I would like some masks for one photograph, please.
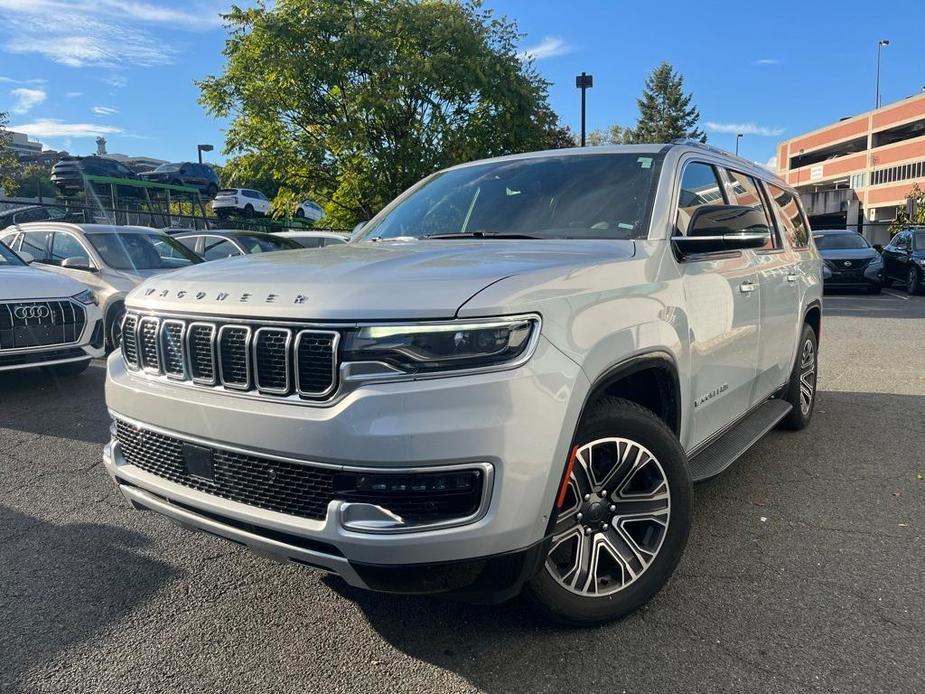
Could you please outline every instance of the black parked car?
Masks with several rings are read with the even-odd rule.
[[[856,232],[849,230],[819,230],[813,232],[814,239],[824,261],[823,276],[824,288],[849,288],[864,289],[873,294],[880,293],[883,283],[883,264],[879,252],[869,244],[865,238]]]
[[[905,229],[898,232],[884,249],[882,253],[884,266],[884,286],[891,286],[894,280],[906,283],[907,292],[911,294],[921,294],[925,288],[925,229]]]
[[[84,186],[83,175],[103,176],[127,179],[137,179],[138,175],[124,165],[115,160],[97,156],[88,156],[86,157],[65,157],[58,161],[52,169],[51,181],[65,194],[82,190]]]
[[[268,233],[239,230],[203,230],[170,234],[171,236],[208,261],[255,253],[302,249],[301,245],[290,239]]]
[[[0,230],[10,226],[29,222],[46,221],[64,221],[68,216],[67,210],[55,206],[33,205],[29,205],[8,210],[0,213]]]
[[[193,162],[180,162],[160,165],[152,171],[140,174],[140,178],[147,181],[197,187],[201,193],[213,199],[219,189],[219,178],[217,174],[210,166]]]

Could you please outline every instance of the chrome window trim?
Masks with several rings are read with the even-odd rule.
[[[218,377],[223,387],[234,390],[245,391],[251,390],[251,385],[253,381],[251,358],[251,345],[253,332],[250,326],[237,324],[224,324],[218,330],[218,335],[216,343],[216,353],[218,364]],[[234,329],[245,330],[246,332],[244,343],[244,353],[246,372],[246,378],[244,384],[231,383],[226,380],[223,373],[221,353],[222,351],[222,336],[225,331]]]
[[[187,323],[186,336],[186,340],[187,362],[192,383],[198,385],[216,386],[218,382],[218,369],[216,351],[216,339],[217,327],[215,324],[201,321],[195,321]],[[190,343],[190,335],[193,333],[192,328],[200,326],[209,329],[210,335],[209,343],[210,347],[210,356],[212,367],[212,378],[208,379],[194,376],[192,372],[192,362],[190,356],[193,352]]]
[[[298,394],[310,398],[324,398],[334,392],[338,385],[337,373],[339,364],[338,355],[340,336],[339,331],[305,329],[298,332],[295,338],[293,353],[293,358],[295,389]],[[321,391],[303,391],[300,386],[299,363],[299,350],[302,338],[306,335],[320,335],[318,334],[332,336],[332,364],[331,383],[327,388]]]
[[[164,319],[159,326],[160,333],[159,338],[162,358],[161,369],[164,375],[171,379],[178,380],[188,380],[189,372],[187,366],[187,362],[185,346],[186,330],[186,322],[175,319]],[[166,352],[166,331],[163,329],[168,325],[179,325],[181,329],[178,348],[180,352],[180,358],[182,374],[175,374],[168,372],[163,357]]]
[[[146,316],[136,321],[136,348],[138,357],[139,367],[143,372],[154,375],[161,375],[161,370],[162,360],[160,340],[160,328],[161,318],[154,316]],[[153,322],[155,325],[155,350],[157,361],[157,368],[153,369],[146,365],[143,348],[139,340],[142,335],[142,326],[148,322]]]
[[[258,392],[263,393],[281,395],[288,395],[292,388],[292,375],[293,366],[290,362],[290,356],[296,354],[290,351],[293,341],[293,334],[291,329],[265,326],[255,330],[252,342],[252,352],[254,379],[254,385]],[[285,331],[286,335],[285,347],[286,357],[286,385],[283,389],[278,388],[262,387],[259,381],[259,373],[257,351],[260,334],[265,331],[268,332],[280,332]]]

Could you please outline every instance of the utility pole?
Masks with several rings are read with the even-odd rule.
[[[877,56],[876,83],[875,108],[879,108],[881,104],[880,83],[880,75],[881,55],[882,47],[891,45],[889,39],[882,39],[878,41]]]
[[[202,158],[202,152],[204,151],[209,152],[213,150],[213,145],[209,144],[197,144],[198,159],[198,163],[201,164],[203,163]]]
[[[581,147],[586,147],[586,90],[593,87],[593,76],[583,72],[576,77],[576,87],[581,90]]]

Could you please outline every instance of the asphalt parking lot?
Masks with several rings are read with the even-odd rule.
[[[108,432],[101,364],[75,380],[57,383],[39,372],[0,377],[0,690],[33,692],[148,691],[195,692],[413,691],[800,692],[922,692],[925,681],[925,354],[925,299],[890,290],[879,296],[827,296],[822,339],[818,406],[812,427],[802,433],[772,433],[722,476],[696,487],[694,524],[686,555],[670,584],[646,609],[619,623],[588,630],[561,629],[537,621],[519,601],[490,609],[435,599],[369,595],[307,570],[274,563],[205,535],[187,533],[158,517],[129,510],[118,497],[99,460]]]

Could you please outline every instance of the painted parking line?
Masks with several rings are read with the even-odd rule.
[[[899,294],[894,291],[890,290],[884,289],[882,293],[891,296],[905,301],[909,301],[910,297],[905,295]]]

